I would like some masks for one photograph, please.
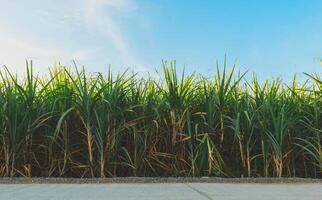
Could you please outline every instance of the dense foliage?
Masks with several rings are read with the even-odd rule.
[[[254,78],[248,82],[242,74],[234,74],[234,69],[227,73],[226,66],[217,67],[217,72],[212,79],[194,75],[177,74],[173,62],[163,63],[162,79],[158,80],[150,78],[142,79],[131,73],[115,75],[110,71],[106,74],[88,74],[81,70],[72,70],[60,66],[53,68],[47,78],[37,78],[32,72],[32,67],[27,67],[27,73],[24,78],[19,79],[5,68],[1,71],[0,86],[0,176],[104,177],[109,176],[220,176],[229,177],[254,176],[321,177],[322,161],[321,136],[322,130],[322,84],[320,75],[306,74],[308,80],[300,84],[295,80],[288,86],[278,79],[267,81],[261,84]]]

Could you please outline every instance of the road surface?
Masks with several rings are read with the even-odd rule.
[[[143,184],[127,183],[117,184],[109,183],[107,184],[0,184],[0,200],[62,200],[83,200],[87,199],[100,200],[143,200],[147,199],[160,200],[208,200],[212,199],[219,200],[253,200],[257,199],[264,200],[322,200],[322,183],[306,183],[284,184],[254,184],[214,183],[147,183]]]

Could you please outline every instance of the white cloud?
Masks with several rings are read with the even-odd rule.
[[[36,65],[36,71],[41,72],[45,71],[50,64],[54,64],[55,57],[61,59],[66,55],[63,50],[54,48],[40,46],[34,43],[31,43],[25,40],[22,40],[16,37],[12,37],[7,35],[2,34],[0,38],[0,61],[2,65],[6,65],[10,69],[19,74],[23,73],[25,69],[25,60],[33,60]]]
[[[72,51],[68,51],[62,48],[51,46],[42,45],[30,39],[20,38],[16,36],[1,34],[0,37],[0,61],[1,65],[5,65],[11,70],[19,75],[25,73],[25,60],[32,60],[34,64],[34,71],[42,74],[47,72],[48,68],[58,62],[61,62],[65,64],[70,64],[72,60],[75,60],[81,62],[87,61],[94,53],[95,55],[95,50],[91,49],[87,49]]]
[[[128,63],[135,64],[142,67],[143,65],[131,50],[126,39],[126,38],[120,29],[118,25],[111,15],[111,11],[116,9],[124,11],[132,11],[136,9],[136,6],[131,1],[127,0],[85,0],[84,13],[84,20],[98,31],[104,34],[112,43],[117,50],[121,55],[122,59],[127,61]]]
[[[129,43],[125,35],[120,28],[120,24],[111,13],[115,12],[124,14],[135,11],[138,7],[130,0],[88,0],[78,1],[74,0],[66,5],[66,1],[55,1],[54,5],[51,1],[38,3],[35,0],[33,5],[26,4],[25,8],[26,12],[18,12],[20,8],[10,5],[7,8],[14,9],[7,12],[20,13],[20,20],[24,23],[37,24],[36,30],[26,28],[15,21],[15,16],[12,18],[4,18],[0,19],[0,36],[0,65],[5,64],[11,69],[20,73],[25,69],[25,59],[32,59],[35,64],[35,70],[43,73],[47,71],[48,67],[58,61],[64,63],[69,64],[73,60],[80,64],[89,64],[98,57],[102,57],[106,53],[103,49],[90,44],[83,44],[81,40],[78,44],[72,43],[68,43],[68,34],[71,35],[75,32],[74,26],[78,26],[85,30],[90,29],[91,33],[102,35],[103,39],[102,43],[113,44],[108,51],[118,56],[116,59],[123,61],[120,65],[132,65],[143,66],[140,60],[131,50]],[[110,63],[100,63],[95,60],[96,64],[106,65]],[[62,31],[66,36],[66,38],[60,38]],[[90,42],[92,36],[85,35]],[[47,35],[43,38],[42,31],[45,31]],[[57,29],[57,34],[50,31]],[[32,10],[36,10],[36,12],[28,12]],[[143,67],[138,70],[145,70]]]
[[[132,1],[128,0],[84,0],[88,3],[92,5],[101,6],[107,6],[112,8],[125,9],[132,9],[136,7],[134,3]]]

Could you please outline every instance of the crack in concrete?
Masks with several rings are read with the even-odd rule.
[[[196,192],[204,197],[209,200],[213,200],[208,194],[197,189],[187,183],[184,183],[187,187]]]

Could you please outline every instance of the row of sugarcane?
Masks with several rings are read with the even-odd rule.
[[[190,177],[211,176],[234,177],[308,177],[321,178],[322,162],[321,138],[322,134],[322,83],[320,74],[303,74],[308,80],[299,82],[295,77],[290,84],[285,84],[279,79],[268,80],[261,83],[254,77],[248,81],[243,73],[234,73],[235,65],[228,71],[225,62],[223,66],[217,65],[217,71],[211,79],[201,75],[178,73],[175,67],[175,62],[162,62],[163,71],[158,78],[154,77],[143,78],[136,74],[128,72],[113,74],[109,68],[106,74],[99,73],[91,74],[82,69],[59,66],[51,68],[48,76],[40,78],[33,73],[31,63],[27,63],[27,69],[24,77],[13,74],[5,67],[1,70],[0,85],[0,176],[12,177],[16,176],[33,177],[102,177],[136,176],[157,177],[181,176]]]

